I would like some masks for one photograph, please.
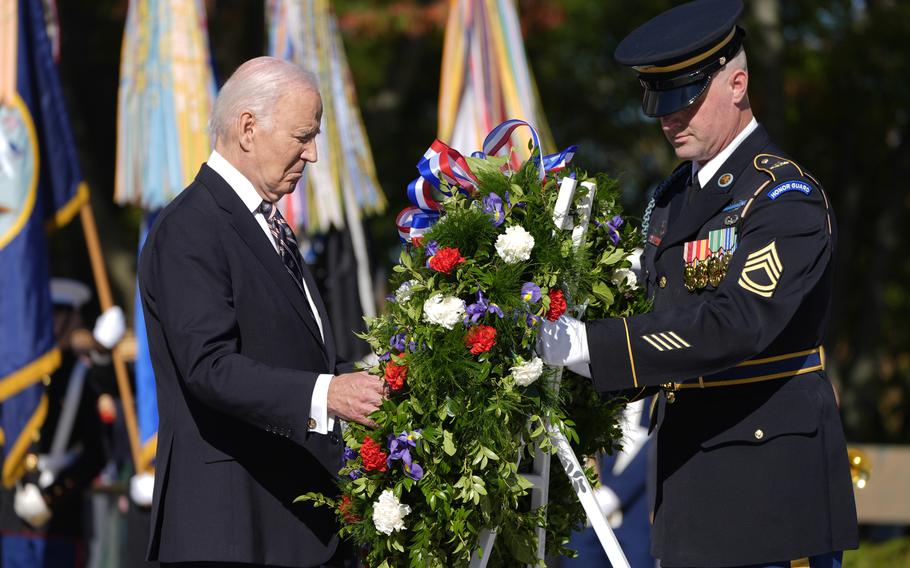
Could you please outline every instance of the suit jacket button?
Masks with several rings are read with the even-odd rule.
[[[754,433],[754,437],[758,440],[759,440],[763,439],[764,435],[764,433],[761,429],[757,429]]]
[[[329,438],[330,442],[334,445],[337,445],[339,442],[339,437],[333,432],[329,434]]]
[[[310,417],[307,424],[309,429],[314,429],[317,427],[317,423],[315,419]]]
[[[661,288],[665,288],[667,284],[667,277],[665,276],[661,276],[658,282],[659,287]]]

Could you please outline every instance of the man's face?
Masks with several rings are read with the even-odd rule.
[[[307,163],[315,163],[317,159],[316,136],[319,131],[322,112],[321,98],[315,90],[302,88],[282,96],[271,113],[270,128],[264,129],[260,128],[256,133],[255,154],[255,163],[252,182],[268,201],[275,202],[285,195],[292,193],[302,176]]]
[[[732,140],[731,131],[735,131],[739,112],[733,102],[732,90],[728,84],[729,75],[721,71],[714,77],[705,93],[690,106],[660,118],[661,127],[664,134],[673,147],[678,158],[685,160],[691,160],[703,164],[715,156]]]

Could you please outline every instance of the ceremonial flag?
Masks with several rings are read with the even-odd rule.
[[[438,110],[438,138],[466,156],[481,149],[486,135],[498,125],[510,119],[518,119],[530,123],[538,131],[544,148],[553,149],[554,145],[526,56],[514,0],[450,0],[445,36]],[[515,143],[513,161],[515,167],[529,158],[526,143]]]
[[[355,90],[335,17],[331,12],[328,0],[269,0],[267,4],[269,32],[269,55],[294,62],[317,75],[323,104],[323,118],[322,131],[317,137],[319,161],[306,167],[306,177],[295,192],[280,202],[281,211],[292,225],[305,228],[311,234],[326,233],[332,228],[348,230],[364,216],[384,212],[386,201],[377,181],[372,155],[357,103]]]
[[[204,6],[202,0],[130,0],[122,49],[118,101],[117,149],[115,202],[140,206],[146,213],[140,238],[140,248],[155,213],[184,189],[192,180],[212,149],[208,125],[215,94],[215,88],[211,66]],[[149,470],[156,451],[158,422],[154,375],[148,350],[145,326],[137,287],[135,310],[135,330],[137,341],[137,354],[135,363],[136,399],[141,445],[137,472]]]
[[[60,364],[60,354],[54,337],[45,228],[65,225],[89,196],[80,172],[40,0],[0,0],[0,113],[0,267],[0,372],[0,420],[4,442],[2,481],[9,488],[24,474],[26,454],[42,425],[47,411],[47,400],[43,383]]]
[[[324,276],[324,295],[333,327],[340,330],[364,330],[363,316],[372,317],[376,313],[373,282],[366,238],[362,221],[364,216],[384,212],[387,203],[377,180],[371,151],[357,103],[355,90],[336,20],[328,0],[268,0],[269,55],[295,62],[317,76],[324,109],[321,132],[317,137],[319,160],[306,168],[305,178],[300,181],[296,191],[278,202],[280,209],[289,222],[307,233],[325,235]],[[340,334],[336,337],[341,355],[353,360],[369,352],[367,344],[349,334]]]

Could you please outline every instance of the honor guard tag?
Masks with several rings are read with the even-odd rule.
[[[802,181],[795,180],[793,181],[788,181],[780,184],[771,189],[767,194],[770,199],[774,200],[784,193],[792,191],[799,191],[807,195],[812,191],[812,186]]]

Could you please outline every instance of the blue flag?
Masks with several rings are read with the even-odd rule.
[[[2,482],[9,488],[24,474],[25,456],[43,423],[48,408],[43,384],[60,363],[60,354],[54,337],[45,228],[63,225],[73,217],[87,198],[88,192],[82,180],[50,44],[48,39],[40,0],[19,0],[18,7],[16,69],[16,94],[0,103],[0,267],[0,370],[0,422],[4,444],[3,453]]]
[[[158,424],[157,400],[155,378],[150,354],[139,289],[137,281],[137,292],[135,296],[135,333],[137,346],[134,367],[136,390],[137,417],[141,447],[137,471],[142,472],[149,469],[156,456]],[[146,215],[140,234],[139,247],[140,253],[145,241],[149,230],[157,216],[157,211]]]

